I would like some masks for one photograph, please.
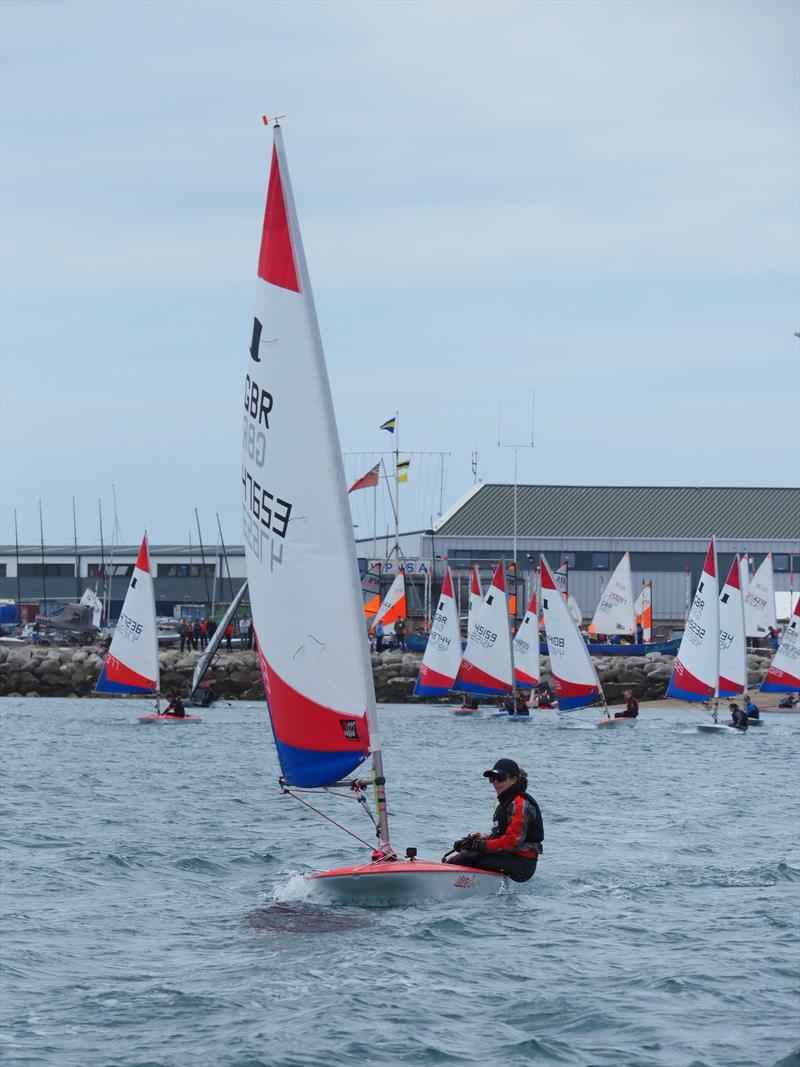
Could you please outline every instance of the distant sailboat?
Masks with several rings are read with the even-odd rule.
[[[470,589],[468,602],[467,635],[471,632],[479,609],[483,600],[479,569],[477,564],[473,564],[471,571]]]
[[[589,635],[634,635],[636,626],[632,588],[632,579],[629,553],[625,552],[603,590],[599,603],[588,629]]]
[[[281,130],[276,126],[259,260],[252,342],[246,362],[242,475],[245,552],[251,604],[266,698],[282,774],[280,782],[283,792],[304,804],[307,789],[358,799],[358,809],[368,812],[364,782],[349,777],[371,753],[377,848],[348,829],[371,853],[370,860],[307,876],[307,887],[317,895],[342,902],[448,900],[499,889],[504,878],[491,872],[418,859],[413,848],[401,859],[391,844],[376,704],[344,468],[323,350],[289,178]],[[262,323],[274,341],[261,344]]]
[[[793,613],[771,665],[761,685],[761,692],[800,692],[800,599],[798,599]]]
[[[415,686],[414,696],[443,696],[450,692],[459,670],[462,656],[458,612],[454,596],[451,571],[448,566],[445,576],[419,673]]]
[[[407,607],[405,587],[405,571],[401,568],[384,597],[377,612],[368,624],[371,633],[380,621],[385,628],[391,626],[400,618],[406,619],[407,613]]]
[[[513,689],[513,668],[510,619],[509,615],[504,564],[502,559],[496,568],[490,587],[475,614],[475,620],[470,630],[458,675],[453,687],[459,691],[477,695],[504,696],[511,694]]]
[[[542,605],[551,669],[559,710],[570,711],[592,704],[599,700],[605,701],[597,673],[585,643],[556,584],[556,578],[543,554],[541,560],[541,585]]]
[[[154,586],[150,567],[147,534],[143,538],[123,605],[101,673],[96,684],[96,691],[105,693],[158,694],[160,678]]]
[[[719,680],[718,693],[720,697],[731,697],[744,693],[747,687],[747,661],[743,599],[740,584],[740,569],[738,556],[735,556],[720,596],[719,614],[720,618],[719,645]]]
[[[645,643],[649,643],[652,639],[652,581],[648,581],[642,588],[638,596],[634,605],[635,619],[636,625],[642,627],[642,638]]]
[[[541,679],[538,622],[537,591],[534,591],[526,613],[520,625],[513,642],[514,680],[517,686],[530,689],[539,685]]]
[[[750,581],[744,594],[744,604],[746,635],[750,638],[764,638],[769,635],[770,627],[777,628],[772,554],[768,553]]]
[[[720,677],[720,598],[715,538],[711,537],[701,575],[689,613],[667,691],[667,696],[695,704],[708,704],[718,696]],[[706,732],[721,732],[730,729],[726,724],[717,722],[715,709],[712,713],[713,722],[697,723],[697,728]]]

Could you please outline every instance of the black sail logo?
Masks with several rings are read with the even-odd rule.
[[[256,362],[260,362],[259,348],[261,341],[262,324],[257,317],[254,317],[251,345],[249,350],[251,359]]]
[[[339,720],[345,737],[349,740],[357,741],[359,738],[357,727],[356,720],[352,719],[343,720]]]

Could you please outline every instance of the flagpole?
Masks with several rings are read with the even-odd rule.
[[[377,550],[377,530],[376,526],[377,516],[377,499],[379,484],[379,478],[374,486],[373,505],[373,561],[377,558],[376,554]]]
[[[395,554],[398,562],[400,558],[399,539],[400,526],[399,519],[399,412],[396,411],[395,422],[395,439],[396,443],[395,454]]]

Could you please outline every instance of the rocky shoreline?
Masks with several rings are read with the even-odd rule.
[[[26,646],[0,646],[0,696],[46,697],[51,696],[84,697],[92,693],[103,662],[101,649],[93,648]],[[621,704],[623,691],[629,688],[644,702],[664,697],[674,658],[655,652],[642,657],[597,657],[595,663],[609,704]],[[264,696],[256,654],[250,651],[222,651],[217,655],[207,675],[220,697],[225,699],[258,700]],[[378,702],[402,703],[422,702],[413,697],[414,684],[422,658],[420,654],[389,651],[372,655],[372,666]],[[187,691],[199,653],[169,650],[160,652],[162,692],[174,691],[182,694]],[[757,687],[767,671],[771,654],[766,651],[747,655],[750,686]],[[542,677],[550,682],[549,657],[542,657]],[[454,696],[439,698],[442,703],[453,703]]]

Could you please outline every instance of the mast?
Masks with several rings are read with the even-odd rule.
[[[395,506],[394,510],[395,514],[395,540],[394,553],[398,562],[400,558],[399,537],[400,528],[399,517],[399,412],[396,412],[395,421]]]
[[[76,602],[80,600],[81,595],[80,588],[80,569],[77,540],[76,512],[75,499],[73,495],[72,500],[73,522],[74,552],[75,556],[75,578]]]
[[[206,607],[209,607],[211,602],[211,596],[205,564],[204,548],[203,544],[198,512],[197,508],[195,508],[195,513],[198,535],[201,558],[201,563],[205,585],[206,597]]]
[[[101,554],[102,596],[103,610],[101,620],[101,624],[107,625],[108,621],[109,609],[107,594],[108,589],[106,576],[104,550],[103,527],[102,510],[101,499],[98,497],[99,527]]]
[[[228,579],[229,589],[229,602],[233,602],[234,595],[227,553],[225,544],[221,528],[221,525],[218,512],[216,514],[220,545],[221,545],[224,562]]]
[[[40,497],[38,503],[39,507],[40,529],[40,543],[41,555],[42,577],[43,603],[43,612],[46,617],[47,614],[47,602],[46,591],[45,568],[44,542],[43,537],[43,527],[42,504]]]
[[[15,507],[14,512],[15,548],[16,570],[17,598],[17,606],[18,624],[22,626],[22,610],[21,587],[19,553],[17,518],[17,512]]]

